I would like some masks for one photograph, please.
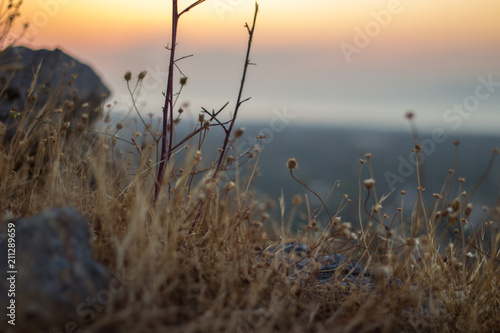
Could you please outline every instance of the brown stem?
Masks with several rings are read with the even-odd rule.
[[[255,3],[255,9],[252,27],[251,30],[248,26],[248,24],[245,25],[248,30],[249,38],[247,50],[243,72],[240,86],[237,100],[234,113],[231,121],[230,126],[226,133],[222,149],[214,173],[213,178],[215,178],[222,167],[222,162],[224,161],[228,144],[233,127],[236,120],[239,108],[242,103],[247,100],[241,101],[242,92],[244,86],[247,69],[250,63],[250,59],[249,58],[250,52],[256,20],[258,11],[258,5],[259,4]]]
[[[201,0],[197,1],[184,10],[179,15],[178,8],[178,0],[172,0],[172,29],[170,55],[168,75],[166,92],[165,93],[165,103],[163,109],[162,140],[162,146],[160,154],[160,162],[155,187],[153,205],[155,205],[158,199],[160,193],[163,180],[165,175],[165,171],[172,154],[173,146],[173,127],[174,123],[173,110],[173,75],[175,63],[175,54],[178,22],[181,15],[205,1],[206,0]],[[170,131],[168,141],[167,138],[168,129]]]
[[[332,220],[332,218],[324,202],[318,194],[311,189],[305,184],[296,178],[293,174],[292,169],[290,169],[290,173],[292,178],[296,181],[302,185],[308,190],[312,193],[319,199],[325,210],[329,218],[329,222],[333,221]]]

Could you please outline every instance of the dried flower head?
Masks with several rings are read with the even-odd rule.
[[[470,216],[472,209],[472,204],[470,203],[468,204],[467,204],[464,210],[464,215],[466,216]]]
[[[127,71],[124,76],[125,81],[127,81],[127,82],[131,80],[132,74],[130,71]]]
[[[382,281],[387,279],[390,275],[390,270],[389,266],[381,264],[378,264],[374,267],[373,272],[373,276],[376,281]]]
[[[405,245],[408,246],[414,246],[419,244],[419,239],[417,238],[407,238],[405,241]]]
[[[298,166],[298,164],[295,158],[290,158],[289,160],[288,158],[287,164],[287,168],[291,170],[294,169],[296,169]]]
[[[369,190],[374,186],[375,182],[376,181],[372,178],[368,179],[365,179],[363,183],[364,183],[366,189]]]
[[[147,71],[141,71],[138,75],[138,80],[141,81],[144,79],[147,74]]]
[[[225,191],[229,192],[233,189],[234,189],[236,185],[235,184],[233,181],[229,181],[225,186],[225,188],[224,186]]]
[[[245,131],[245,128],[244,127],[240,127],[242,128],[238,128],[234,133],[234,137],[236,138],[238,138],[242,137]]]
[[[452,202],[451,207],[455,212],[459,211],[461,208],[461,203],[459,199],[458,198],[456,199]]]
[[[381,208],[382,210],[382,206],[381,204],[377,204],[372,207],[373,212],[377,213],[380,212]]]
[[[332,222],[334,225],[338,225],[341,221],[341,217],[339,216],[334,217],[332,220]]]
[[[181,86],[182,86],[186,85],[187,81],[188,78],[184,76],[185,77],[180,78],[180,82]]]
[[[303,200],[301,195],[299,194],[297,194],[293,196],[292,200],[292,204],[295,206],[300,206],[298,205],[302,204]]]
[[[202,152],[199,150],[197,150],[194,155],[194,159],[195,163],[199,163],[201,161],[202,157]]]

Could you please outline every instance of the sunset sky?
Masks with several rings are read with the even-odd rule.
[[[261,0],[250,60],[258,65],[249,68],[243,97],[253,97],[241,110],[241,119],[268,124],[277,112],[289,114],[290,124],[354,125],[388,127],[408,130],[404,114],[408,109],[415,110],[417,125],[429,129],[438,127],[451,131],[475,131],[500,133],[500,1],[484,0],[437,1],[433,0],[380,1],[376,0]],[[149,72],[142,98],[144,113],[161,114],[162,92],[165,88],[168,51],[164,48],[170,41],[171,0],[40,0],[23,3],[21,21],[29,21],[32,27],[21,43],[36,48],[60,48],[95,69],[113,92],[112,100],[118,101],[118,109],[129,104],[123,75],[129,69],[136,75],[143,69]],[[179,28],[177,56],[195,55],[178,63],[189,79],[179,101],[191,103],[187,113],[196,116],[201,108],[217,109],[230,100],[226,115],[233,109],[241,76],[248,36],[244,23],[252,23],[254,0],[209,0],[182,16]],[[194,1],[179,0],[180,10]]]

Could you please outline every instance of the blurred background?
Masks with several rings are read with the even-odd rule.
[[[403,113],[410,108],[417,113],[419,127],[430,129],[439,126],[449,131],[497,133],[500,122],[500,87],[498,83],[491,94],[477,103],[466,98],[474,94],[482,76],[500,83],[500,2],[491,0],[421,1],[402,0],[310,1],[261,0],[251,58],[254,63],[248,74],[244,96],[253,98],[241,111],[241,120],[269,123],[274,115],[272,110],[286,108],[293,117],[291,125],[348,125],[408,129]],[[160,114],[163,103],[162,92],[165,88],[168,52],[165,48],[170,40],[171,0],[136,1],[132,0],[42,0],[24,2],[21,20],[30,21],[31,29],[22,40],[22,44],[35,48],[59,48],[82,61],[91,64],[113,91],[112,99],[124,104],[129,103],[123,76],[128,69],[137,74],[144,69],[149,72],[142,98],[144,112]],[[201,107],[218,109],[227,101],[234,103],[240,81],[248,35],[243,23],[252,21],[255,2],[251,0],[208,0],[184,15],[180,20],[177,57],[194,55],[177,63],[189,79],[179,102],[189,102],[191,115],[196,118]],[[465,101],[470,103],[471,111],[460,113],[453,107]],[[179,0],[179,8],[184,8],[195,1]]]
[[[358,193],[361,180],[371,177],[366,166],[360,175],[358,160],[370,151],[379,195],[393,192],[384,205],[391,219],[397,212],[401,190],[405,190],[409,215],[417,197],[412,134],[405,114],[409,109],[415,112],[415,123],[424,146],[426,195],[432,200],[432,193],[439,192],[453,164],[456,140],[461,140],[456,177],[451,192],[454,198],[463,190],[471,191],[486,169],[492,148],[500,145],[500,2],[491,0],[419,1],[383,1],[373,0],[341,1],[311,0],[307,1],[261,0],[250,60],[257,65],[249,68],[243,98],[252,97],[240,110],[238,124],[248,128],[239,143],[242,152],[259,143],[255,138],[260,133],[265,134],[256,189],[276,205],[282,191],[290,209],[292,195],[308,192],[291,178],[284,165],[289,157],[296,157],[300,163],[295,175],[324,197],[336,181],[340,182],[328,201],[331,212],[335,212],[345,192],[354,202],[340,214],[347,220],[358,220]],[[160,117],[167,75],[168,52],[165,48],[170,40],[171,0],[136,1],[132,0],[40,0],[23,4],[22,20],[30,22],[31,27],[20,43],[33,48],[59,48],[95,69],[113,92],[109,101],[118,115],[129,110],[132,104],[123,77],[128,69],[135,75],[144,70],[148,71],[139,100],[142,113]],[[253,0],[208,0],[181,17],[178,38],[177,58],[193,55],[177,63],[188,80],[179,100],[185,111],[179,131],[187,131],[194,126],[202,107],[216,110],[229,101],[224,116],[230,118],[239,87],[248,38],[245,22],[251,24],[255,4]],[[492,206],[500,195],[500,168],[495,163],[475,196],[474,221],[484,221],[483,205]],[[206,144],[215,155],[223,134],[215,132]],[[193,2],[179,0],[181,11]],[[309,192],[309,197],[315,208],[320,204]],[[456,181],[458,176],[468,180],[463,186]]]

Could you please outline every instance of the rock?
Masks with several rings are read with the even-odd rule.
[[[288,276],[294,279],[300,276],[302,283],[306,283],[309,277],[313,276],[319,284],[330,283],[339,279],[345,287],[350,287],[353,285],[359,287],[365,286],[371,289],[375,283],[372,272],[359,263],[352,261],[340,254],[319,255],[315,256],[312,255],[306,245],[299,243],[291,242],[283,244],[273,245],[267,248],[264,252],[269,259],[270,265],[274,260],[278,260],[278,264],[288,266],[289,270]],[[392,278],[388,279],[389,285],[395,284],[400,285],[401,281],[397,279]],[[319,268],[316,270],[312,270],[313,265]]]
[[[95,110],[99,108],[106,97],[111,93],[91,68],[68,55],[59,49],[51,51],[46,49],[34,50],[24,47],[12,47],[0,52],[0,121],[11,127],[6,136],[7,140],[12,137],[16,130],[11,110],[22,112],[33,108],[37,113],[47,104],[47,108],[43,112],[44,116],[52,115],[56,109],[61,107],[71,113],[71,119],[79,119],[83,113],[88,113],[90,123],[97,118],[98,114]],[[35,73],[39,64],[41,65],[33,95],[34,99],[28,101],[29,90],[32,84]]]
[[[0,269],[2,277],[0,284],[0,307],[5,310],[12,298],[7,293],[12,287],[6,277],[15,277],[15,298],[16,329],[23,327],[24,331],[34,332],[58,328],[57,332],[65,331],[66,325],[80,325],[85,319],[85,309],[90,316],[85,303],[100,296],[99,291],[110,289],[108,282],[110,275],[106,268],[94,260],[89,240],[88,223],[75,209],[67,207],[49,210],[36,216],[1,223],[0,246]],[[15,232],[15,263],[7,260],[8,237],[12,236],[13,228]],[[14,270],[18,273],[8,273]]]

